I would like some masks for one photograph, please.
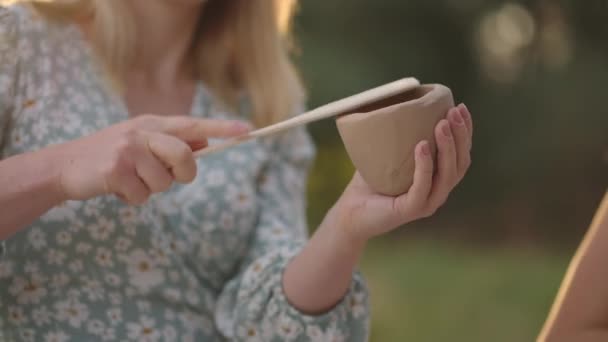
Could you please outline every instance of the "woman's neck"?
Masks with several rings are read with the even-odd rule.
[[[191,49],[201,12],[203,8],[204,0],[163,1],[138,0],[127,0],[133,14],[134,22],[137,32],[135,51],[135,63],[132,67],[128,78],[136,82],[160,87],[173,84],[180,80],[191,79],[193,74],[194,62],[191,57]]]

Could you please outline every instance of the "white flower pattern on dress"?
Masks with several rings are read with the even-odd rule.
[[[69,341],[69,337],[62,331],[52,331],[45,334],[44,341],[47,342],[65,342]]]
[[[10,306],[8,308],[8,322],[13,324],[16,325],[21,325],[27,322],[29,320],[28,319],[25,315],[22,307]]]
[[[104,332],[105,331],[103,322],[99,320],[92,320],[87,323],[87,331],[94,335],[101,336]]]
[[[164,273],[161,269],[157,267],[155,260],[143,251],[138,249],[134,251],[126,257],[128,275],[130,284],[138,288],[142,292],[148,292],[154,287],[161,284],[164,280]]]
[[[45,234],[38,228],[34,228],[29,232],[28,236],[30,245],[34,248],[38,250],[42,249],[42,248],[46,247],[47,244],[46,239],[46,234]]]
[[[161,332],[157,328],[154,319],[144,316],[142,316],[139,322],[127,323],[128,337],[132,339],[137,341],[148,342],[155,342],[159,340],[161,336]]]
[[[62,231],[58,233],[56,237],[56,240],[59,245],[65,246],[71,243],[72,239],[70,233],[69,233],[65,231]]]
[[[57,320],[62,321],[67,321],[71,326],[75,328],[79,328],[82,324],[89,316],[89,310],[87,306],[77,300],[71,299],[67,299],[67,300],[56,303],[55,306],[57,316]]]
[[[51,323],[51,317],[52,313],[50,312],[46,306],[42,306],[33,310],[32,316],[33,320],[37,326],[39,326],[46,325]]]
[[[0,260],[0,279],[3,279],[11,277],[13,273],[14,264],[12,261],[6,260]]]
[[[34,342],[35,340],[35,333],[33,329],[23,329],[25,330],[21,330],[19,336],[20,336],[20,340],[24,342]]]
[[[112,267],[114,263],[113,260],[113,256],[112,252],[108,249],[102,247],[97,249],[96,258],[96,260],[97,264],[103,267]]]
[[[47,295],[47,291],[43,284],[44,280],[40,274],[33,274],[27,278],[15,277],[11,286],[9,289],[10,294],[16,297],[17,303],[21,305],[38,304],[43,297]]]
[[[296,129],[286,134],[245,144],[225,152],[197,160],[198,176],[192,184],[174,186],[165,193],[153,196],[148,203],[139,207],[127,206],[109,195],[85,201],[68,201],[54,208],[4,243],[0,252],[0,332],[9,340],[54,341],[215,341],[219,340],[277,342],[281,341],[364,342],[368,335],[369,311],[365,283],[359,274],[355,272],[348,295],[328,313],[316,317],[302,314],[289,304],[281,288],[281,275],[289,260],[301,249],[307,238],[305,207],[306,175],[315,151],[309,136],[304,129]],[[103,70],[95,61],[93,51],[75,25],[51,24],[22,5],[0,7],[0,143],[0,159],[82,137],[129,118],[123,102],[107,85]],[[239,111],[230,111],[220,106],[203,84],[199,82],[191,112],[193,116],[218,119],[249,118],[245,101]]]
[[[68,269],[73,273],[78,274],[83,271],[84,265],[82,261],[83,260],[73,260],[75,261],[71,261],[68,265]]]

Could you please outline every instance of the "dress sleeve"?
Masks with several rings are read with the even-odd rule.
[[[226,338],[236,341],[354,341],[367,341],[369,328],[369,316],[368,293],[363,279],[358,272],[354,272],[349,290],[341,302],[330,311],[322,315],[312,316],[301,313],[288,302],[282,288],[282,274],[287,264],[300,250],[307,241],[307,225],[305,217],[305,198],[308,170],[315,153],[314,146],[305,129],[296,129],[276,139],[270,161],[263,175],[263,180],[258,190],[258,199],[262,209],[254,237],[240,272],[225,285],[218,300],[215,315],[218,328]]]
[[[0,161],[3,155],[2,151],[8,128],[9,118],[14,108],[16,83],[17,83],[18,57],[18,42],[17,38],[18,34],[17,23],[15,15],[6,8],[0,5]],[[0,258],[2,258],[5,252],[5,248],[4,241],[0,241]]]
[[[10,116],[14,109],[16,90],[18,66],[18,27],[15,14],[4,7],[0,6],[0,160],[2,155],[2,148],[5,137]]]

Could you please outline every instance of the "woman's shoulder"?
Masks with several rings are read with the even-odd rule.
[[[0,45],[4,45],[8,43],[7,40],[12,40],[15,38],[18,28],[18,11],[17,6],[6,6],[0,5]]]
[[[57,29],[58,26],[48,20],[34,10],[31,6],[24,4],[15,4],[11,5],[0,5],[0,44],[5,45],[10,44],[12,39],[14,44],[19,44],[24,43],[27,45],[36,45],[35,43],[41,41],[49,41],[52,39],[56,39]]]
[[[21,33],[43,32],[46,20],[39,16],[35,12],[30,6],[23,4],[14,4],[12,5],[0,5],[0,25],[5,29],[10,29],[18,31]]]

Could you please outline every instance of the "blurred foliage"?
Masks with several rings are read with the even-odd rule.
[[[534,341],[547,315],[568,258],[525,249],[512,250],[470,249],[461,245],[425,241],[412,244],[385,242],[374,244],[367,251],[362,268],[367,277],[371,293],[372,313],[372,341],[382,342],[403,341],[430,342],[442,341],[461,342],[515,342]]]
[[[373,0],[301,0],[300,14],[295,26],[299,51],[296,57],[309,92],[309,107],[314,107],[402,77],[414,76],[426,83],[443,83],[452,88],[457,101],[466,103],[475,117],[475,134],[472,169],[437,217],[412,225],[408,232],[443,236],[452,235],[471,241],[533,244],[547,247],[564,244],[572,248],[579,240],[608,184],[608,111],[606,101],[608,70],[608,0],[573,1],[543,0],[514,1],[482,0]],[[318,145],[319,157],[312,173],[309,189],[309,214],[311,226],[316,227],[350,179],[353,169],[332,121],[328,120],[309,127]]]

